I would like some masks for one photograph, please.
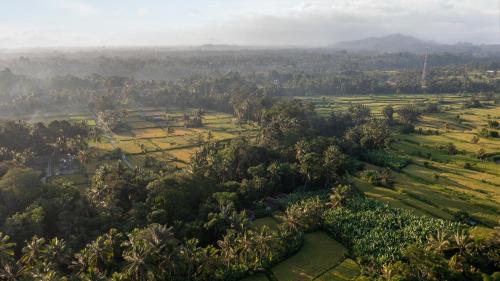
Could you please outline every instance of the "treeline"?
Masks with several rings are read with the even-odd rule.
[[[500,91],[500,79],[489,78],[480,73],[470,74],[460,69],[435,69],[429,72],[425,92],[422,88],[421,75],[420,71],[411,71],[385,72],[381,71],[369,72],[347,70],[329,74],[315,73],[311,74],[283,72],[274,70],[265,74],[253,74],[244,76],[236,71],[221,75],[205,76],[195,76],[173,82],[154,80],[136,80],[129,78],[112,76],[108,77],[94,75],[83,78],[72,76],[59,76],[45,80],[38,80],[15,74],[7,69],[0,72],[0,108],[3,114],[25,114],[40,110],[54,110],[62,106],[75,109],[88,108],[96,112],[134,106],[151,106],[204,108],[233,114],[241,121],[257,121],[259,112],[272,104],[272,98],[284,96],[328,95],[337,96],[412,93],[487,93]]]
[[[152,80],[175,81],[195,76],[212,76],[237,71],[243,75],[264,74],[274,70],[295,74],[305,73],[310,74],[318,73],[329,74],[349,69],[361,71],[386,70],[421,70],[423,63],[423,54],[405,53],[388,53],[384,54],[354,53],[340,50],[322,49],[259,49],[229,48],[225,50],[216,47],[196,48],[184,50],[178,49],[145,48],[141,49],[100,49],[66,52],[60,51],[33,53],[24,53],[0,54],[0,68],[9,68],[16,73],[39,79],[45,79],[58,76],[70,75],[82,78],[91,75],[131,77],[136,80]],[[465,64],[471,69],[492,70],[498,69],[500,65],[500,58],[494,54],[482,56],[476,56],[465,52],[463,53],[432,53],[429,65],[431,69],[441,67],[451,68],[455,67],[462,68]]]
[[[82,162],[85,162],[85,158],[89,152],[88,141],[96,141],[100,139],[101,133],[99,129],[95,127],[90,127],[87,123],[83,122],[71,123],[65,120],[61,121],[56,120],[47,124],[41,123],[30,124],[22,121],[6,121],[0,125],[0,161],[9,161],[13,160],[22,165],[29,165],[38,158],[48,159],[52,157],[55,159],[64,154],[71,153],[78,156]]]

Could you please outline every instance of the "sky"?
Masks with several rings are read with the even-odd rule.
[[[177,46],[211,44],[225,44],[271,46],[303,46],[307,47],[328,46],[336,42],[399,33],[444,43],[468,42],[479,43],[500,43],[500,0],[180,0],[0,0],[0,48],[135,46]]]

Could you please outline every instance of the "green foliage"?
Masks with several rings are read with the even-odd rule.
[[[452,280],[456,281],[475,280],[497,280],[500,267],[499,260],[500,243],[498,229],[493,237],[482,239],[475,239],[466,232],[447,232],[439,231],[434,235],[428,237],[428,241],[423,246],[417,245],[413,245],[407,248],[404,253],[404,260],[388,264],[383,267],[381,280],[416,280],[420,279],[429,280]]]
[[[489,130],[485,128],[482,128],[479,133],[480,135],[484,137],[497,138],[499,137],[499,135],[498,131],[493,130]]]
[[[399,121],[403,124],[409,125],[413,124],[418,121],[421,116],[421,113],[419,109],[411,105],[406,105],[400,107],[396,109],[396,113],[398,114]]]
[[[365,181],[371,184],[378,186],[389,187],[389,188],[393,186],[392,172],[389,168],[385,168],[385,169],[381,171],[375,170],[366,170],[362,172],[361,171],[360,177]]]
[[[373,200],[362,197],[357,197],[348,201],[344,206],[327,210],[324,216],[324,223],[325,227],[334,237],[353,250],[354,254],[366,263],[380,266],[385,263],[401,259],[406,248],[411,245],[417,244],[422,244],[428,236],[439,230],[455,231],[462,227],[458,224],[447,222],[443,220],[426,217],[419,217],[406,210],[397,209],[393,209],[386,205]]]
[[[370,150],[377,149],[381,149],[388,148],[392,142],[391,133],[389,128],[386,122],[382,122],[373,118],[372,120],[361,125],[356,126],[347,131],[345,135],[345,140],[353,144],[359,145],[362,149]]]
[[[378,166],[387,167],[398,171],[402,169],[411,163],[410,159],[397,155],[393,152],[388,150],[370,150],[361,154],[361,159],[365,161],[373,164]]]

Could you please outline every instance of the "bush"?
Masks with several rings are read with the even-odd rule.
[[[123,153],[121,149],[120,148],[116,148],[107,153],[104,157],[107,157],[112,160],[118,160],[122,158]]]
[[[398,171],[402,169],[407,166],[411,162],[409,158],[399,156],[390,151],[386,150],[373,150],[365,152],[361,155],[361,159],[365,161],[378,166],[387,167]]]
[[[378,186],[388,187],[392,187],[393,186],[393,182],[391,170],[387,168],[386,167],[383,171],[373,170],[367,170],[363,171],[360,175],[363,180],[371,184]]]
[[[490,130],[484,128],[480,130],[479,134],[484,137],[498,138],[499,136],[499,135],[498,131]]]
[[[402,126],[401,125],[400,132],[403,134],[409,134],[414,132],[415,130],[415,126],[412,124],[406,124]]]
[[[453,143],[447,143],[449,144],[442,145],[438,145],[437,148],[444,151],[449,155],[454,155],[458,153],[458,151],[456,147]]]
[[[380,173],[376,170],[364,170],[360,175],[361,179],[365,180],[364,181],[374,185],[380,185]]]
[[[456,212],[453,217],[454,221],[466,224],[470,224],[473,221],[471,215],[466,211],[461,210],[457,212]]]
[[[485,159],[487,156],[487,154],[484,148],[480,148],[476,153],[476,157],[479,159]]]
[[[489,120],[488,122],[488,126],[491,128],[498,128],[499,126],[499,122],[495,120]]]

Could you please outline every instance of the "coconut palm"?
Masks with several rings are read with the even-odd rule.
[[[15,268],[13,263],[14,261],[15,252],[14,251],[15,243],[10,242],[10,237],[0,232],[0,280],[16,280]]]
[[[129,240],[124,242],[125,250],[122,255],[126,262],[124,270],[127,275],[132,277],[137,281],[147,280],[151,277],[162,280],[170,280],[175,268],[174,246],[178,243],[173,234],[173,228],[157,224],[153,224],[144,229],[135,229],[129,236]]]
[[[428,237],[428,241],[427,243],[426,250],[439,252],[441,253],[447,250],[450,246],[449,235],[445,232],[441,230],[438,230],[436,234]]]
[[[95,157],[95,152],[92,150],[88,148],[80,150],[79,150],[76,157],[81,164],[87,164],[91,162]]]

